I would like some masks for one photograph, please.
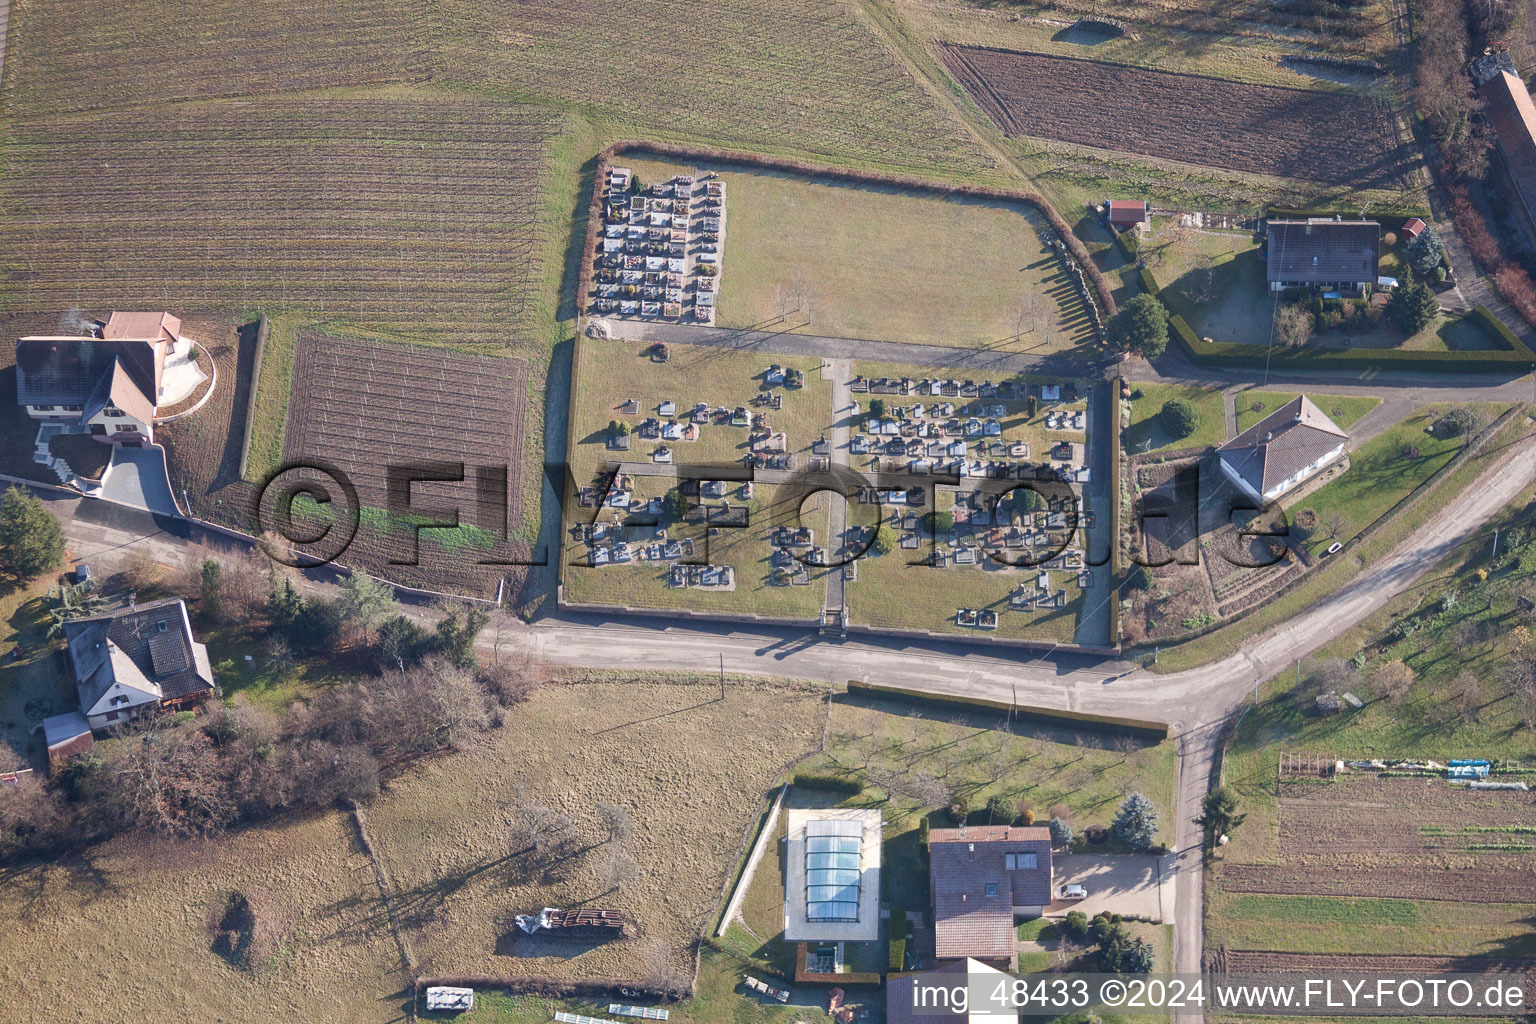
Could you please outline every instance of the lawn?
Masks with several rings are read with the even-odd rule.
[[[134,836],[91,850],[88,856],[13,868],[0,892],[0,954],[13,972],[9,998],[15,1019],[158,1020],[172,1018],[194,1024],[271,1019],[335,1021],[339,1024],[380,1024],[403,1016],[399,954],[386,926],[377,883],[346,814],[325,811],[235,832],[207,842],[173,843]],[[269,959],[254,970],[236,969],[210,949],[210,921],[235,891],[245,894],[275,936]],[[124,983],[131,973],[155,979],[155,984]],[[132,949],[132,967],[118,958]],[[44,1016],[27,1008],[49,1008]]]
[[[1382,399],[1372,396],[1345,396],[1313,393],[1306,396],[1342,429],[1347,430],[1381,403]],[[1273,413],[1297,397],[1299,393],[1272,391],[1240,391],[1235,397],[1238,432],[1247,429],[1265,416]],[[1254,409],[1255,404],[1259,404],[1262,408]]]
[[[718,169],[727,185],[725,248],[718,317],[722,327],[760,327],[824,335],[1042,354],[1066,350],[1093,339],[1084,308],[1055,255],[1041,242],[1039,214],[1024,206],[993,201],[920,197],[894,190],[705,163],[698,167]],[[684,171],[683,167],[625,159],[646,181]]]
[[[1225,439],[1224,395],[1221,388],[1191,385],[1138,383],[1133,385],[1130,424],[1122,430],[1122,447],[1128,454],[1139,454],[1173,448],[1181,449],[1222,444]],[[1174,399],[1183,399],[1193,403],[1199,415],[1199,422],[1194,432],[1184,437],[1172,437],[1163,425],[1159,416],[1164,404]]]
[[[1224,945],[1233,949],[1283,950],[1302,953],[1370,953],[1376,955],[1536,955],[1536,936],[1528,932],[1532,907],[1527,904],[1472,904],[1453,902],[1244,894],[1217,898],[1209,903],[1206,919],[1208,948]]]
[[[816,749],[825,716],[825,695],[811,686],[758,679],[727,680],[724,697],[712,673],[699,680],[632,673],[569,673],[546,685],[508,715],[507,725],[460,755],[430,762],[394,781],[369,810],[374,840],[398,892],[396,907],[425,973],[644,978],[661,963],[691,974],[691,943],[715,910],[771,786],[788,760]],[[510,915],[544,907],[584,905],[620,910],[636,918],[643,938],[598,945],[576,956],[567,944],[511,936]],[[517,829],[525,808],[545,808],[571,817],[570,851],[544,864],[514,855],[522,846]],[[597,804],[623,807],[632,823],[632,839],[614,838],[599,820]]]
[[[1319,529],[1305,544],[1314,557],[1335,541],[1346,542],[1384,514],[1448,462],[1463,445],[1465,438],[1438,438],[1427,431],[1437,414],[1437,407],[1428,407],[1350,453],[1350,469],[1297,504],[1296,508],[1310,508],[1316,512]]]

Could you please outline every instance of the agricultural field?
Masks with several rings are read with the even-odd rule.
[[[774,780],[788,762],[818,746],[826,713],[825,694],[809,686],[757,679],[728,681],[724,699],[714,675],[697,680],[603,674],[547,684],[516,709],[504,728],[468,752],[422,766],[393,783],[369,810],[371,832],[394,885],[404,932],[425,972],[576,978],[617,977],[644,979],[661,972],[691,976],[691,944],[718,903]],[[641,937],[596,946],[514,935],[511,915],[574,904],[620,910],[638,921]],[[570,818],[569,836],[552,858],[525,851],[518,828],[535,807]],[[599,822],[599,804],[622,807],[631,829],[619,836]]]
[[[758,327],[819,335],[1041,354],[1068,351],[1095,338],[1086,309],[1056,254],[1042,242],[1043,219],[1026,205],[974,199],[915,196],[893,189],[765,171],[708,161],[687,165],[625,157],[622,162],[648,182],[700,171],[718,172],[728,185],[728,243],[716,322],[723,327]]]
[[[685,139],[713,145],[735,145],[901,169],[937,170],[973,176],[997,174],[996,160],[880,37],[868,16],[851,0],[787,0],[767,6],[747,0],[717,0],[686,7],[648,0],[628,6],[622,18],[589,0],[488,5],[471,0],[452,0],[435,6],[436,47],[445,78],[578,104],[623,135]]]
[[[515,557],[520,546],[506,541],[521,528],[520,479],[526,365],[494,349],[478,354],[390,343],[352,341],[306,333],[299,338],[294,366],[295,392],[289,404],[283,463],[290,467],[337,467],[356,489],[360,522],[357,538],[342,561],[423,585],[468,585],[491,591],[506,566],[481,564]],[[413,515],[391,513],[390,476],[411,467],[422,477],[462,475],[462,481],[425,480],[408,486]],[[418,540],[410,522],[455,521],[461,525],[453,530],[434,529],[420,533],[420,565],[409,564]],[[345,504],[345,497],[334,493],[331,500]]]
[[[980,0],[899,0],[897,8],[914,36],[970,46],[1031,52],[1064,57],[1088,57],[1114,63],[1171,70],[1257,84],[1336,90],[1349,88],[1376,91],[1391,90],[1391,79],[1382,71],[1309,62],[1321,48],[1358,52],[1353,41],[1333,32],[1325,36],[1315,34],[1315,20],[1303,25],[1270,26],[1241,18],[1283,16],[1287,9],[1270,4],[1232,6],[1168,4],[1118,5],[1113,14],[1131,30],[1120,35],[1070,23],[1078,15],[1104,15],[1105,9],[1067,0],[1049,4],[1016,2],[1000,8]],[[1360,24],[1359,7],[1350,7],[1350,24]]]
[[[561,117],[545,109],[416,92],[408,98],[368,102],[282,99],[253,105],[219,101],[12,123],[7,142],[7,173],[0,189],[0,302],[12,310],[101,306],[227,311],[243,318],[256,308],[340,320],[359,330],[457,343],[517,344],[533,320],[534,285],[546,277],[545,190]],[[110,160],[81,160],[80,152],[110,153]]]
[[[119,0],[72,0],[68,2],[32,2],[13,10],[5,71],[6,112],[24,119],[73,111],[136,106],[178,100],[419,81],[431,78],[428,5],[421,0],[338,0],[318,6],[232,0],[146,6]]]
[[[1347,431],[1358,421],[1382,403],[1382,399],[1372,396],[1309,393],[1307,397],[1332,419],[1337,426]],[[1234,398],[1238,432],[1241,432],[1295,399],[1299,393],[1278,391],[1246,390],[1237,393]]]
[[[1261,86],[1076,59],[944,45],[939,56],[971,96],[1008,136],[1031,136],[1198,165],[1353,188],[1396,188],[1406,183],[1407,155],[1401,150],[1387,105],[1378,99],[1314,90]]]
[[[1226,439],[1224,395],[1220,388],[1192,385],[1138,383],[1132,385],[1131,411],[1129,423],[1122,430],[1122,446],[1124,451],[1134,454],[1141,454],[1168,449],[1180,449],[1222,444]],[[1189,401],[1199,414],[1199,423],[1194,432],[1184,437],[1172,437],[1162,424],[1159,417],[1165,403],[1178,399]]]

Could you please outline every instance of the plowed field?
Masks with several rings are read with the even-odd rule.
[[[942,44],[938,54],[971,97],[1011,137],[1029,136],[1225,169],[1361,188],[1393,188],[1401,183],[1406,155],[1399,144],[1387,106],[1376,99],[1347,93],[1263,86],[1070,58]]]
[[[1279,972],[1377,972],[1423,976],[1436,973],[1527,973],[1536,969],[1536,961],[1527,958],[1505,957],[1380,956],[1345,954],[1305,954],[1257,950],[1228,950],[1213,959],[1225,961],[1225,970],[1236,973]]]
[[[329,465],[342,471],[356,489],[361,521],[354,544],[336,560],[412,585],[465,593],[491,590],[506,568],[487,563],[515,557],[521,548],[502,537],[519,525],[523,414],[526,403],[527,365],[513,359],[414,346],[352,341],[305,333],[299,338],[284,447],[285,466]],[[408,469],[415,478],[457,466],[465,479],[458,482],[417,482],[409,486],[411,510],[419,521],[459,518],[462,527],[456,531],[424,530],[417,553],[416,532],[400,517],[388,515],[390,477]]]

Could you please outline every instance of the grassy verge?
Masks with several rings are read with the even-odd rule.
[[[1525,904],[1463,904],[1451,902],[1242,894],[1212,900],[1206,916],[1207,945],[1242,949],[1281,949],[1302,953],[1351,953],[1439,955],[1494,954],[1522,956],[1536,955],[1536,936],[1526,930],[1531,907]]]
[[[1240,433],[1295,399],[1299,393],[1272,391],[1242,391],[1235,396],[1237,428]],[[1308,397],[1342,429],[1347,429],[1381,404],[1382,399],[1372,396],[1349,396],[1309,393]],[[1262,405],[1258,410],[1254,405]]]

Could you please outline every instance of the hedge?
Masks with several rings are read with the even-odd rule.
[[[906,939],[891,939],[888,944],[888,971],[900,971],[904,969],[905,961]]]
[[[1181,315],[1170,314],[1171,339],[1195,364],[1329,370],[1422,370],[1446,373],[1490,372],[1523,370],[1536,359],[1536,355],[1505,325],[1480,305],[1469,314],[1491,336],[1506,345],[1507,349],[1482,352],[1423,352],[1383,349],[1365,350],[1274,347],[1259,345],[1201,341]],[[1142,268],[1139,273],[1143,290],[1159,298],[1161,289],[1149,270]]]
[[[856,776],[842,776],[819,773],[797,773],[791,781],[794,786],[807,789],[817,789],[856,795],[862,793],[865,787],[864,781]]]
[[[1131,263],[1135,263],[1139,257],[1139,236],[1135,230],[1128,230],[1115,233],[1115,241],[1122,253]]]
[[[1006,711],[1011,709],[1015,717],[1040,721],[1048,724],[1078,727],[1097,727],[1112,731],[1120,731],[1161,741],[1169,737],[1169,725],[1155,721],[1032,706],[1012,705],[1007,701],[975,697],[931,693],[892,685],[851,680],[847,684],[848,692],[899,698],[918,703],[929,703],[944,706],[960,705]]]

